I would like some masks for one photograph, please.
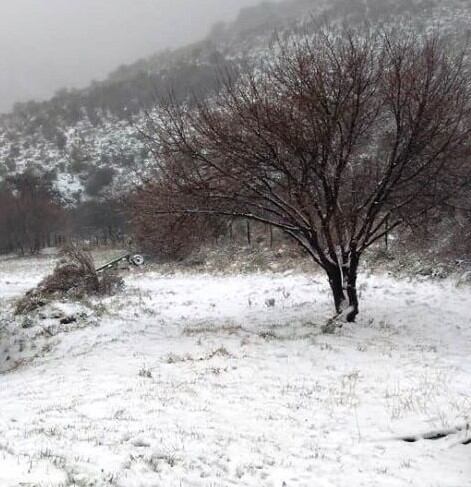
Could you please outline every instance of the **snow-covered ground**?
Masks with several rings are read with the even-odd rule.
[[[91,325],[34,337],[42,340],[39,354],[0,376],[0,486],[118,486],[123,487],[310,486],[471,486],[471,445],[461,444],[471,433],[464,431],[440,440],[405,443],[395,437],[467,424],[471,419],[471,288],[450,281],[399,281],[383,275],[361,275],[362,313],[357,324],[347,326],[334,335],[322,334],[321,327],[333,311],[323,276],[291,273],[220,276],[145,272],[128,275],[125,294],[82,304],[59,304],[62,313],[82,312]],[[0,260],[0,320],[9,321],[12,300],[49,270],[53,261],[45,259]]]

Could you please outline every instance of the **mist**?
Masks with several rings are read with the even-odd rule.
[[[111,71],[121,64],[130,63],[164,48],[176,47],[202,38],[214,22],[221,20],[227,21],[235,17],[241,7],[257,4],[260,0],[1,0],[0,5],[0,112],[9,111],[15,102],[49,98],[60,88],[84,87],[93,80],[102,79]]]

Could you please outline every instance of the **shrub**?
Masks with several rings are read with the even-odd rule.
[[[27,292],[25,296],[17,303],[16,314],[25,314],[35,310],[45,305],[54,298],[63,297],[81,298],[85,296],[96,295],[111,295],[122,289],[124,285],[122,278],[114,273],[97,273],[92,256],[75,245],[69,245],[64,250],[65,259],[58,264],[51,275],[47,276],[37,287]]]
[[[102,168],[97,168],[92,171],[89,176],[86,182],[85,186],[85,190],[88,195],[92,196],[96,196],[100,194],[104,189],[112,183],[115,173],[115,169],[108,167]]]

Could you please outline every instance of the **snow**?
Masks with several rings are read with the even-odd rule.
[[[42,278],[54,267],[54,257],[44,258],[40,259],[34,258],[25,258],[21,259],[11,256],[0,256],[0,304],[2,299],[18,297],[23,293],[37,285]]]
[[[49,347],[18,368],[0,376],[0,485],[149,487],[154,486],[344,486],[471,486],[471,445],[461,445],[468,432],[464,430],[442,440],[404,443],[396,437],[467,424],[471,415],[471,349],[470,288],[448,280],[397,280],[385,275],[360,275],[361,313],[358,323],[345,326],[334,335],[322,334],[321,327],[333,313],[326,282],[321,275],[263,273],[225,276],[192,273],[167,275],[156,272],[129,273],[125,294],[97,301],[56,305],[64,312],[83,310],[98,320],[98,325],[65,331],[51,337]],[[0,315],[7,321],[13,300],[51,268],[51,259],[0,260]],[[19,282],[29,268],[28,281]]]

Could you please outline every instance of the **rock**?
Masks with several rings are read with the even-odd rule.
[[[60,324],[66,325],[69,324],[77,322],[77,317],[73,315],[69,316],[67,316],[61,319],[60,320]]]
[[[24,329],[32,328],[34,325],[34,321],[31,317],[27,316],[26,316],[22,323],[21,327]]]

